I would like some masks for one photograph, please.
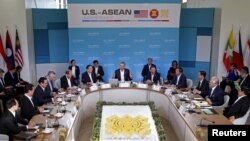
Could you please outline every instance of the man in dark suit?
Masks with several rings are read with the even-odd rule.
[[[4,78],[5,84],[6,86],[10,86],[15,87],[17,83],[15,79],[14,75],[16,71],[15,67],[11,67],[9,71],[5,74]]]
[[[94,60],[93,63],[94,67],[93,65],[93,71],[96,75],[97,76],[97,80],[100,80],[98,81],[103,82],[103,78],[102,78],[104,75],[104,71],[102,66],[100,64],[99,66],[99,61],[98,60]]]
[[[53,101],[53,98],[52,97],[47,95],[45,91],[46,86],[47,88],[48,83],[47,78],[43,77],[40,77],[38,81],[39,85],[36,86],[38,87],[36,87],[34,92],[33,99],[34,105],[39,107],[44,105],[45,104],[49,103]]]
[[[56,73],[53,71],[49,71],[47,75],[47,79],[48,83],[47,88],[46,86],[45,91],[48,97],[51,97],[56,96],[56,92],[58,92],[58,89],[54,87],[54,82],[56,79]]]
[[[240,79],[236,80],[238,81],[240,86],[245,86],[250,87],[250,78],[249,71],[248,67],[245,66],[241,69],[240,74]]]
[[[173,79],[171,83],[171,84],[175,85],[178,89],[181,88],[187,88],[187,81],[186,77],[183,73],[183,69],[181,67],[177,67],[176,70],[176,74]]]
[[[6,103],[10,98],[14,98],[14,90],[12,86],[6,86],[6,85],[3,78],[4,70],[0,68],[0,98],[3,102],[4,109],[6,109]]]
[[[152,84],[156,84],[160,82],[160,75],[156,70],[155,66],[151,66],[150,71],[145,77],[146,83],[150,85]]]
[[[240,90],[238,92],[238,97],[232,106],[225,108],[224,112],[224,116],[226,116],[232,123],[235,119],[243,117],[246,114],[250,107],[250,88],[246,86],[241,86]]]
[[[120,81],[125,82],[123,81],[128,81],[132,80],[132,75],[129,70],[130,69],[126,69],[125,66],[125,62],[121,62],[120,64],[120,68],[116,70],[115,71],[114,76],[113,74],[113,78],[118,79]]]
[[[72,65],[67,68],[72,71],[72,76],[74,79],[76,84],[79,84],[80,74],[80,70],[79,66],[76,65],[76,62],[73,58],[70,62],[71,64]]]
[[[76,84],[73,77],[72,76],[72,71],[71,70],[67,70],[65,74],[65,75],[60,78],[61,84],[61,89],[62,87],[65,91],[66,90],[71,87],[76,86],[78,85]]]
[[[25,93],[23,98],[22,99],[21,104],[20,108],[21,106],[21,114],[22,118],[27,119],[29,122],[33,116],[40,113],[44,111],[43,107],[36,107],[33,102],[32,99],[34,91],[34,86],[31,84],[26,84],[24,90]]]
[[[26,131],[26,130],[35,126],[35,123],[32,121],[29,122],[24,120],[18,115],[17,111],[19,107],[19,105],[16,99],[11,99],[7,101],[7,105],[6,105],[8,109],[5,113],[3,117],[0,120],[0,134],[4,134],[9,136],[9,140],[12,141],[13,139],[13,135],[17,134],[22,131]],[[18,123],[20,123],[27,126],[18,126]]]
[[[85,84],[90,84],[90,85],[94,83],[96,83],[97,80],[96,75],[93,71],[93,67],[91,65],[87,65],[86,70],[82,75],[82,83]]]
[[[17,66],[16,68],[16,72],[14,73],[15,83],[18,84],[16,83],[25,84],[28,82],[26,82],[21,78],[21,74],[22,68],[21,66]]]
[[[143,81],[146,81],[145,77],[150,73],[150,70],[151,66],[155,67],[156,69],[156,65],[155,65],[151,62],[153,62],[153,59],[152,58],[148,58],[148,63],[144,65],[143,69],[142,70],[141,74],[143,78]]]
[[[196,88],[197,89],[195,89],[192,91],[196,94],[200,94],[204,99],[209,93],[209,83],[206,79],[206,72],[204,71],[200,71],[198,75],[199,82]]]
[[[223,90],[219,85],[219,78],[214,76],[215,77],[212,77],[209,84],[211,89],[210,88],[209,94],[206,98],[206,102],[207,101],[209,105],[214,106],[221,106],[224,102],[224,96],[225,94]]]

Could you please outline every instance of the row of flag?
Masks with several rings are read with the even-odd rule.
[[[18,33],[17,29],[16,32],[15,49],[15,54],[14,54],[11,40],[10,35],[8,31],[7,29],[6,36],[6,42],[5,51],[4,48],[1,36],[0,37],[0,54],[3,59],[3,60],[6,65],[8,69],[8,70],[12,67],[21,66],[25,65],[24,64],[22,53],[20,42],[18,34]]]
[[[243,66],[250,66],[250,39],[248,39],[247,43],[247,47],[245,49],[243,54],[242,45],[241,37],[241,33],[239,30],[238,41],[238,50],[237,52],[237,47],[235,42],[233,28],[229,34],[226,45],[224,52],[223,58],[223,62],[224,64],[226,69],[229,70],[232,63],[236,64],[238,69],[240,70]]]

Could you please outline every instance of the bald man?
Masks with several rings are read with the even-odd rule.
[[[210,88],[209,94],[206,98],[206,100],[208,103],[209,104],[212,106],[221,106],[224,102],[224,93],[223,89],[219,86],[219,78],[215,76],[213,76],[210,80],[209,84]]]

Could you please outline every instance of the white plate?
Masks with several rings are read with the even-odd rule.
[[[66,106],[68,103],[69,102],[65,102],[60,104],[63,106]]]
[[[76,95],[69,94],[65,96],[68,98],[70,98],[75,96]]]
[[[57,102],[61,102],[62,100],[62,98],[57,98]]]
[[[47,128],[41,132],[44,132],[42,133],[48,134],[54,131],[54,128]]]
[[[63,113],[56,113],[54,116],[58,118],[62,117],[63,115]]]

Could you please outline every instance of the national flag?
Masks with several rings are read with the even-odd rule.
[[[18,37],[18,32],[16,29],[16,36],[15,51],[15,62],[17,66],[23,66],[24,62],[23,61],[22,52],[20,44],[19,35]]]
[[[148,18],[148,10],[134,10],[134,18]]]
[[[225,66],[226,69],[229,70],[231,65],[233,62],[233,50],[235,45],[235,41],[233,35],[233,29],[232,29],[228,37],[227,43],[225,48],[223,58],[223,62]]]
[[[239,30],[239,39],[238,43],[239,41],[238,45],[239,53],[234,50],[233,53],[233,61],[237,66],[237,67],[239,70],[244,66],[243,59],[242,45],[241,40],[241,33]]]
[[[13,51],[13,49],[10,36],[8,31],[7,29],[6,36],[6,52],[9,65],[11,66],[7,68],[10,69],[10,67],[16,67],[15,66],[15,61]]]
[[[4,50],[4,47],[3,47],[2,39],[0,35],[0,53],[3,59],[2,60],[5,61],[3,63],[6,64],[7,68],[9,68],[9,64],[8,64],[7,56],[6,55]],[[2,63],[2,62],[1,63]]]
[[[250,67],[250,39],[248,39],[247,46],[244,53],[244,64],[249,67]]]

